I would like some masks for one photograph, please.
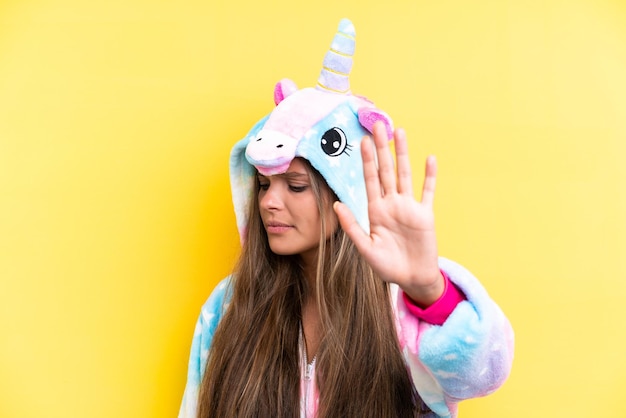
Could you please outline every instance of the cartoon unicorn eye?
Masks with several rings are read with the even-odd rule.
[[[332,157],[341,155],[343,153],[347,153],[352,147],[347,143],[347,139],[345,133],[339,128],[335,127],[330,129],[324,133],[321,139],[321,146],[323,151],[328,155]]]

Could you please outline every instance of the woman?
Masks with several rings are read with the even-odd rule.
[[[433,157],[427,160],[421,201],[414,200],[405,132],[392,129],[390,119],[365,99],[350,94],[344,60],[353,53],[354,31],[351,22],[343,20],[315,89],[297,90],[294,84],[283,79],[275,89],[276,110],[253,127],[249,135],[236,145],[231,156],[231,183],[243,248],[233,275],[220,283],[202,309],[193,341],[188,380],[179,417],[456,417],[458,400],[490,394],[508,377],[512,358],[512,330],[504,315],[473,276],[461,266],[438,256],[432,205],[435,191],[436,163]],[[388,143],[391,134],[395,142],[397,173]],[[363,132],[371,132],[374,138],[359,136]]]

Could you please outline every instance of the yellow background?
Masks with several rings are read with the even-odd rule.
[[[228,149],[262,116],[272,109],[273,83],[286,76],[303,86],[313,86],[340,17],[351,17],[357,28],[357,50],[352,79],[353,91],[370,97],[408,131],[418,187],[426,154],[437,154],[440,168],[436,206],[441,253],[466,265],[478,275],[512,321],[517,337],[515,364],[509,381],[493,396],[462,403],[461,417],[625,417],[626,376],[626,303],[626,4],[619,0],[403,1],[324,0],[308,3],[292,1],[4,0],[0,5],[0,417],[175,417],[184,385],[189,346],[197,313],[216,281],[228,273],[238,249],[227,176]]]

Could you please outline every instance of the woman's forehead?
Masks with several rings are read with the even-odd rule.
[[[308,175],[308,171],[304,161],[300,158],[294,158],[291,162],[287,171],[287,173],[292,172],[297,172],[304,173]]]

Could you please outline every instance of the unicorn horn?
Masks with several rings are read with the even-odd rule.
[[[323,63],[323,67],[319,77],[316,88],[342,94],[350,94],[350,88],[349,75],[352,65],[355,46],[355,31],[354,26],[350,20],[346,19],[342,19],[339,24],[338,30],[334,37],[330,48],[326,54]]]

